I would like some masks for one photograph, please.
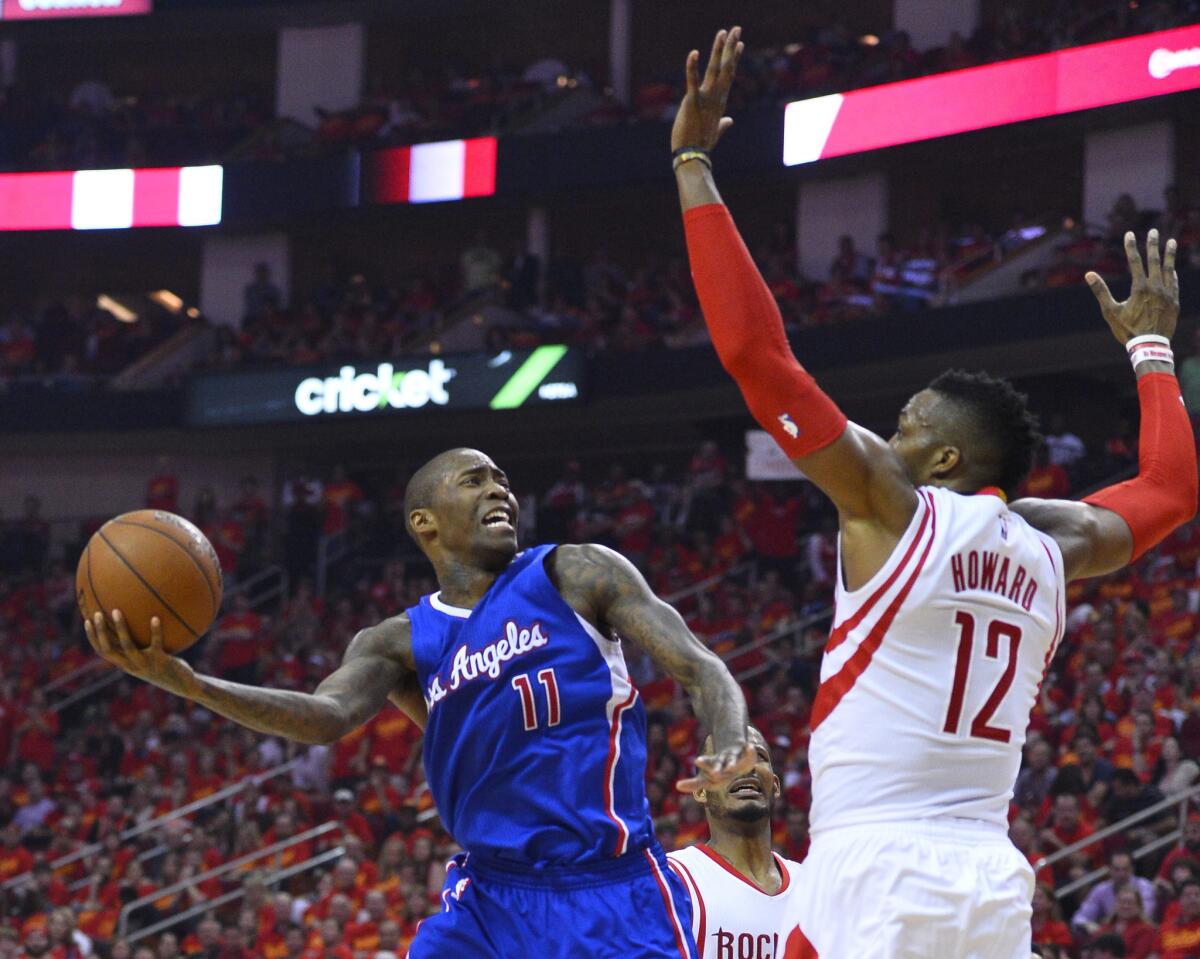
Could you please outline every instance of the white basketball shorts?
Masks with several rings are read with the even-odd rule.
[[[1031,906],[1034,878],[1030,865],[998,826],[973,821],[939,819],[836,828],[816,834],[799,876],[800,928],[820,959],[1031,959]]]

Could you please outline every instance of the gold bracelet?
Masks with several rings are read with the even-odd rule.
[[[699,149],[688,149],[677,152],[674,156],[673,161],[673,170],[677,171],[682,164],[694,160],[698,160],[711,170],[712,166],[711,159],[707,152]]]

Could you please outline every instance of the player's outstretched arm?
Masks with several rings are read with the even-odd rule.
[[[1027,499],[1014,503],[1012,508],[1035,526],[1054,537],[1062,550],[1067,580],[1101,575],[1117,570],[1143,554],[1197,513],[1197,461],[1192,429],[1177,381],[1169,342],[1174,333],[1180,309],[1178,277],[1175,270],[1176,240],[1170,239],[1160,262],[1158,232],[1153,230],[1148,234],[1145,266],[1132,232],[1125,235],[1125,248],[1133,282],[1128,300],[1117,303],[1101,276],[1091,271],[1086,278],[1116,339],[1128,349],[1137,378],[1141,419],[1139,443],[1139,473],[1134,479],[1101,490],[1079,503]]]
[[[142,649],[133,642],[121,611],[113,611],[111,629],[101,613],[85,623],[88,638],[97,654],[130,674],[197,703],[229,719],[254,730],[300,742],[316,744],[334,742],[375,715],[409,672],[397,654],[397,639],[408,640],[408,621],[403,617],[359,632],[346,649],[341,666],[323,681],[313,694],[264,688],[235,683],[195,672],[187,662],[164,651],[161,624],[156,617],[151,624],[151,646]]]
[[[676,610],[655,595],[639,571],[625,557],[601,545],[558,546],[547,563],[548,571],[565,600],[604,632],[613,631],[645,652],[687,691],[699,722],[714,738],[714,755],[697,757],[698,776],[679,782],[678,789],[687,792],[727,780],[751,768],[757,756],[747,737],[748,711],[742,691],[724,663],[692,634]]]
[[[692,50],[686,63],[687,89],[672,130],[672,146],[693,279],[712,341],[723,365],[737,383],[752,414],[804,473],[833,500],[844,520],[864,520],[878,524],[898,539],[916,510],[917,496],[898,458],[883,439],[848,420],[797,361],[788,344],[778,306],[748,252],[716,188],[708,155],[733,120],[723,115],[741,49],[740,28],[718,32],[704,77],[699,76],[699,53]]]

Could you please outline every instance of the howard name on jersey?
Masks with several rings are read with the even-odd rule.
[[[860,589],[845,590],[839,564],[835,620],[822,662],[821,682],[812,713],[813,832],[837,826],[945,816],[984,820],[1004,828],[1031,709],[1065,622],[1063,564],[1057,544],[1010,510],[998,495],[963,495],[943,488],[923,487],[913,519],[885,566]]]

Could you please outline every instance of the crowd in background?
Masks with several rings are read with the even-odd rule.
[[[76,619],[71,562],[94,523],[79,530],[80,542],[54,543],[33,497],[22,521],[0,540],[0,756],[8,757],[0,782],[0,956],[204,956],[217,959],[402,956],[421,917],[436,907],[452,842],[439,827],[424,778],[417,726],[393,708],[331,747],[300,747],[239,729],[196,707],[128,678],[75,702],[68,697],[94,674],[46,688],[91,661]],[[801,860],[807,848],[809,718],[836,572],[836,521],[824,499],[805,483],[749,483],[735,458],[708,441],[688,461],[590,471],[572,460],[542,488],[521,494],[523,542],[598,541],[626,553],[742,680],[784,786],[773,819],[778,851]],[[1191,524],[1128,571],[1071,587],[1067,631],[1038,703],[1012,808],[1012,838],[1032,862],[1200,780],[1199,524]],[[191,516],[214,542],[232,595],[209,637],[190,654],[199,668],[242,681],[308,691],[333,668],[355,631],[405,608],[435,588],[429,569],[405,543],[402,509],[405,476],[302,469],[273,491],[249,477],[226,503],[205,487],[192,504],[178,501],[179,479],[166,460],[146,484],[145,503]],[[1110,930],[1171,928],[1200,918],[1185,881],[1200,870],[1200,820],[1189,824],[1185,844],[1127,864],[1120,856],[1172,827],[1172,809],[1136,828],[1040,870],[1034,941],[1068,950]],[[671,787],[697,751],[699,730],[680,691],[631,650],[629,667],[649,712],[647,790],[659,837],[669,849],[705,838],[703,810]],[[1041,457],[1022,494],[1064,496],[1135,461],[1135,438],[1119,423],[1103,448],[1090,449],[1060,417],[1053,417]],[[293,588],[285,598],[257,607],[236,586],[265,564],[290,559]],[[317,596],[313,580],[316,542],[342,534],[355,544]],[[133,837],[128,829],[239,783],[226,799]],[[1113,882],[1058,899],[1054,894],[1091,867],[1112,859]],[[270,883],[271,875],[340,847],[319,867]],[[124,940],[184,912],[185,920],[129,944]],[[287,839],[327,823],[335,826],[287,845]],[[239,867],[210,877],[205,872],[235,860]],[[236,890],[241,896],[218,906],[206,904]]]
[[[591,63],[572,64],[552,55],[527,63],[462,64],[452,53],[439,71],[411,67],[401,80],[376,81],[357,107],[342,111],[320,111],[315,121],[301,117],[302,125],[274,120],[270,91],[227,93],[196,89],[189,95],[163,95],[151,81],[141,87],[115,89],[105,77],[97,76],[63,90],[17,84],[0,91],[0,167],[38,169],[203,163],[235,158],[275,159],[299,151],[418,142],[475,135],[670,120],[681,96],[678,59],[666,57],[655,74],[638,79],[629,104],[618,102],[605,80],[606,51],[598,46]],[[918,51],[903,30],[888,29],[857,36],[840,23],[814,25],[781,40],[752,37],[733,91],[733,109],[775,109],[780,102],[878,84],[1195,22],[1200,10],[1195,0],[1060,0],[1052,4],[1002,4],[969,38],[954,32],[945,45]]]

